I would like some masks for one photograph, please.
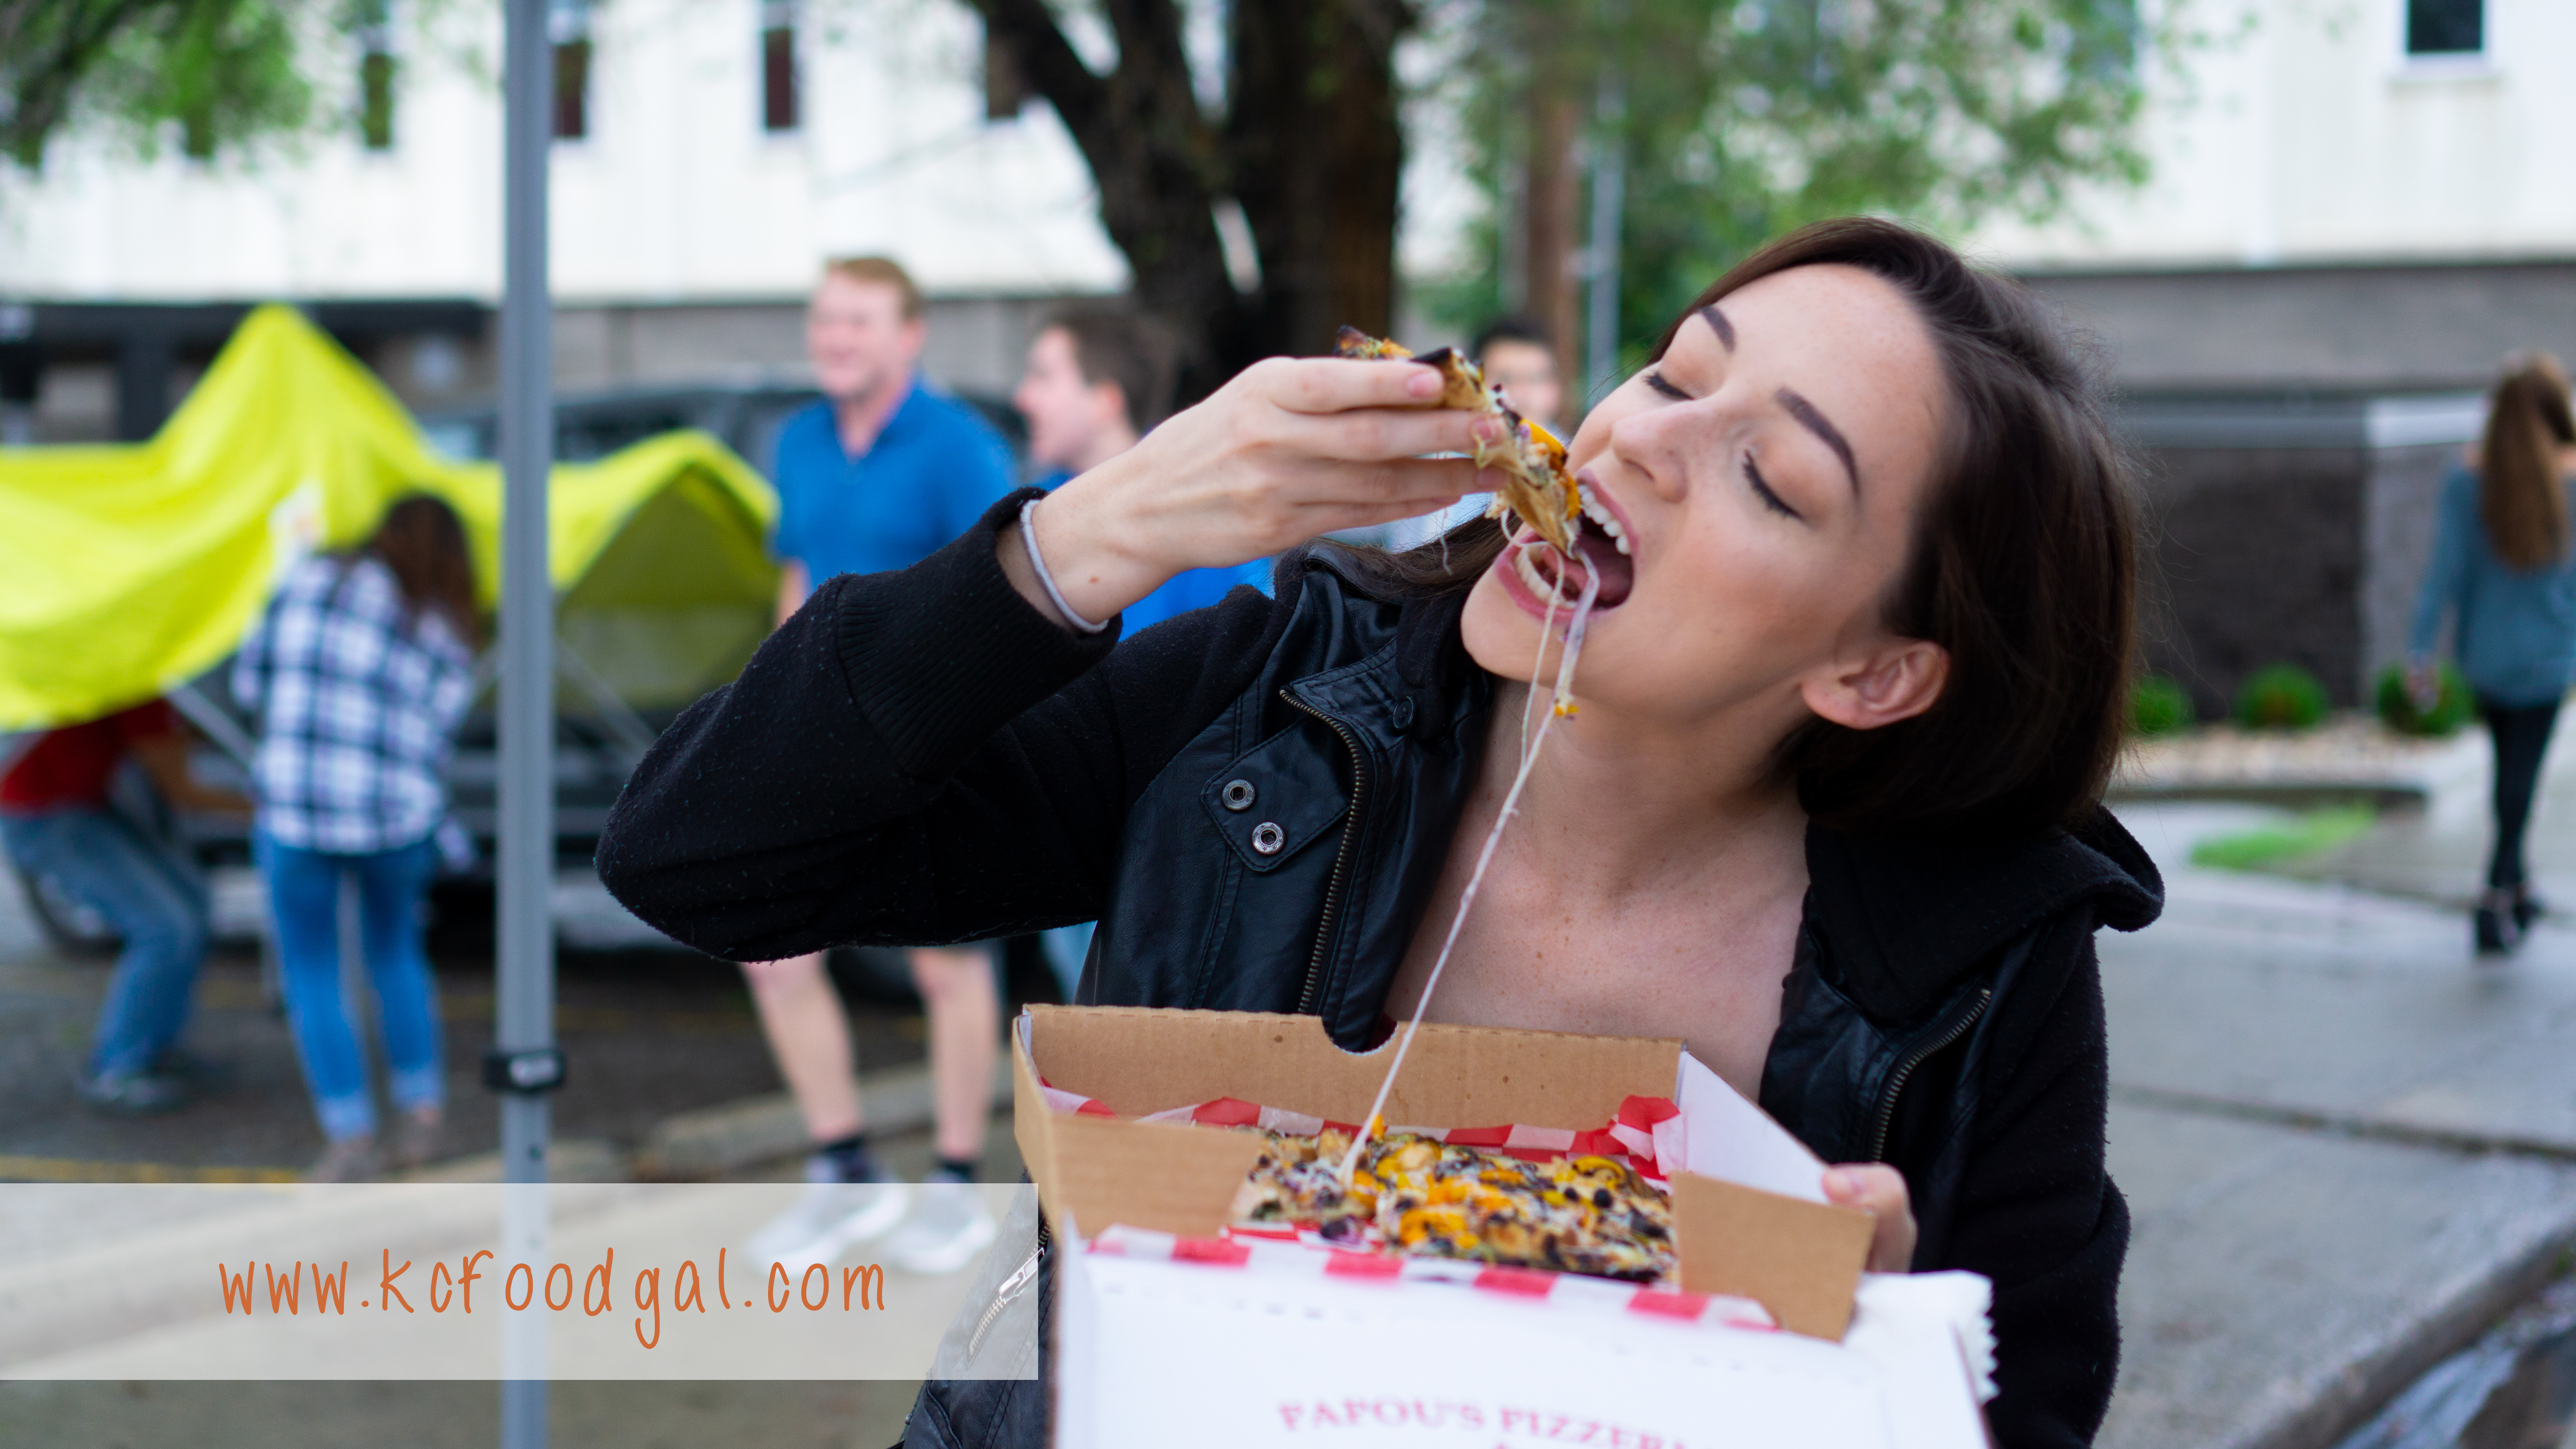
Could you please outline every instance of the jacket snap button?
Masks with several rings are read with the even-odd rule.
[[[1415,703],[1410,697],[1399,697],[1392,703],[1392,720],[1395,728],[1399,731],[1409,729],[1415,714]]]
[[[1225,784],[1220,791],[1221,802],[1228,811],[1240,812],[1248,809],[1255,803],[1256,789],[1250,781],[1238,778]]]
[[[1265,821],[1257,825],[1252,832],[1250,842],[1256,852],[1265,856],[1276,854],[1284,847],[1284,830],[1277,823]]]

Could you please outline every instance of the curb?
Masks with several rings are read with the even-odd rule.
[[[2214,1449],[2334,1449],[2436,1365],[2470,1345],[2524,1301],[2567,1272],[2576,1253],[2576,1213],[2570,1213],[2515,1255],[2499,1260],[2455,1290],[2448,1300],[2410,1322],[2393,1323],[2391,1335],[2318,1382],[2305,1401],[2218,1442]],[[2564,1165],[2576,1156],[2576,1147],[2567,1142],[2423,1127],[2374,1115],[2322,1112],[2249,1103],[2211,1095],[2115,1085],[2110,1092],[2114,1102],[2174,1113],[2258,1122],[2309,1133],[2378,1140],[2462,1156],[2495,1155],[2524,1157]]]
[[[602,1138],[557,1139],[549,1144],[547,1159],[548,1181],[559,1183],[619,1183],[634,1180],[624,1159],[612,1143]],[[470,1184],[497,1183],[504,1181],[500,1154],[496,1151],[438,1162],[387,1177],[386,1181],[413,1183]]]
[[[2474,1342],[2495,1323],[2561,1273],[2571,1251],[2576,1251],[2576,1220],[2571,1220],[2527,1252],[2498,1266],[2392,1342],[2350,1364],[2330,1381],[2305,1405],[2232,1442],[2228,1449],[2332,1449],[2434,1366]]]
[[[674,1114],[655,1123],[631,1158],[632,1176],[639,1181],[684,1181],[716,1179],[729,1172],[806,1154],[811,1143],[791,1097],[779,1092]],[[861,1075],[859,1082],[868,1133],[891,1134],[920,1130],[932,1124],[933,1101],[928,1068],[914,1066]],[[996,1062],[994,1111],[1007,1111],[1013,1096],[1008,1057]]]

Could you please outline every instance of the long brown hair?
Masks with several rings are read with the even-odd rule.
[[[1776,762],[1816,824],[1844,830],[2018,834],[2083,823],[2097,806],[2117,756],[2135,659],[2136,533],[2130,466],[2107,421],[2100,393],[2055,319],[2018,283],[1974,269],[1942,242],[1891,221],[1855,217],[1812,224],[1771,243],[1726,273],[1679,315],[1654,348],[1659,359],[1689,315],[1760,278],[1807,265],[1856,266],[1892,284],[1908,298],[1934,338],[1953,402],[1943,454],[1919,515],[1911,558],[1884,602],[1884,622],[1897,636],[1939,643],[1951,658],[1947,683],[1934,706],[1915,718],[1864,732],[1812,718],[1782,741]],[[1397,595],[1438,595],[1469,589],[1506,546],[1498,528],[1481,521],[1404,554],[1362,557],[1361,572]]]
[[[424,613],[438,614],[470,649],[479,643],[481,630],[474,568],[464,529],[454,510],[441,499],[423,492],[400,497],[390,508],[362,551],[381,560],[393,574],[408,609],[416,617]]]
[[[2509,567],[2529,571],[2553,566],[2567,557],[2570,539],[2570,505],[2560,463],[2560,450],[2576,443],[2576,418],[2571,417],[2569,378],[2558,360],[2545,352],[2514,358],[2493,392],[2479,456],[2481,517],[2492,549]]]

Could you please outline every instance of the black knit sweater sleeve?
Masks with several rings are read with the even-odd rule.
[[[757,651],[739,679],[686,709],[638,766],[610,814],[600,844],[598,870],[611,893],[643,920],[688,945],[731,960],[773,959],[843,944],[946,944],[1092,919],[1107,887],[1127,806],[1152,774],[1247,685],[1286,611],[1249,588],[1115,644],[1116,633],[1080,637],[1024,602],[999,568],[995,537],[1031,492],[1001,501],[973,529],[911,569],[831,579]]]
[[[2008,992],[1988,1072],[1991,1094],[1981,1107],[1942,1266],[1977,1271],[1992,1280],[1998,1396],[1988,1408],[1994,1440],[2005,1449],[2078,1449],[2091,1443],[2109,1403],[2119,1360],[2118,1285],[2131,1225],[2125,1201],[2107,1173],[2104,1157],[2108,1083],[2105,1014],[2090,913],[2078,909],[2052,924],[2038,950],[2075,957],[2053,993]]]

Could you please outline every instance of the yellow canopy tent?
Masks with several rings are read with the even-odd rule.
[[[235,649],[262,609],[280,569],[307,550],[360,543],[396,497],[423,490],[448,499],[468,526],[487,603],[499,596],[500,475],[494,464],[453,462],[427,449],[408,414],[367,369],[291,308],[269,304],[249,314],[175,416],[146,444],[0,449],[0,731],[86,720],[154,696],[199,675]],[[775,494],[753,469],[711,435],[687,430],[652,438],[595,463],[556,466],[550,485],[550,572],[560,595],[559,633],[577,661],[633,708],[675,706],[732,676],[769,628],[777,580],[763,543],[776,514]]]

